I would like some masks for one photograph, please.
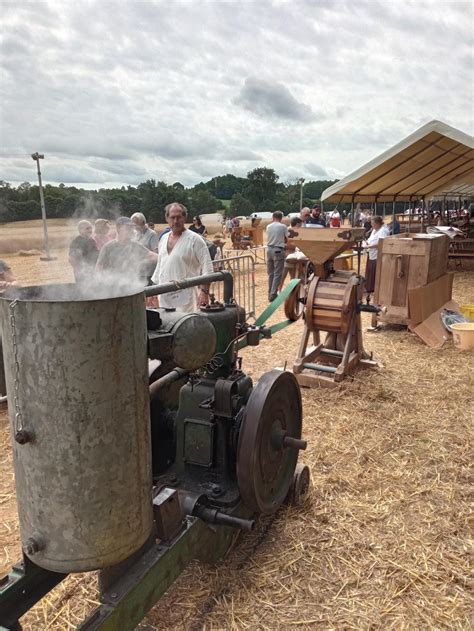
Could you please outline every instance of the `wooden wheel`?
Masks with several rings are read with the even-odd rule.
[[[302,316],[305,306],[306,287],[301,281],[293,290],[285,301],[284,308],[285,316],[292,321],[297,321]]]

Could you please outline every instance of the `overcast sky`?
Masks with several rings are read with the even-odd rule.
[[[329,2],[268,0],[240,1],[168,0],[164,2],[87,2],[83,0],[49,3],[1,0],[0,139],[0,178],[9,182],[36,181],[35,165],[29,156],[34,151],[45,153],[42,169],[45,182],[73,184],[88,188],[137,184],[150,178],[189,185],[228,173],[244,176],[249,170],[262,166],[274,168],[282,180],[339,178],[346,175],[434,118],[473,134],[473,3],[469,1],[405,2],[349,0]]]

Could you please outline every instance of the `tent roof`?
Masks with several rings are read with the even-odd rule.
[[[433,120],[423,126],[400,142],[324,191],[321,197],[322,201],[340,202],[391,201],[395,198],[400,201],[438,196],[474,196],[474,137],[439,121]]]

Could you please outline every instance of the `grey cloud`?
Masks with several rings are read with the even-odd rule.
[[[59,156],[94,157],[112,160],[127,160],[136,153],[128,147],[123,146],[115,139],[110,140],[101,138],[93,139],[86,139],[71,135],[66,138],[59,136],[54,138],[46,137],[40,137],[38,144],[44,153]]]
[[[99,159],[89,161],[89,167],[100,172],[122,176],[123,175],[130,177],[145,178],[148,174],[147,170],[142,167],[137,163],[129,161],[107,160]]]
[[[330,174],[349,172],[412,131],[428,118],[438,118],[466,131],[472,130],[470,89],[472,63],[467,2],[434,3],[418,1],[308,0],[228,3],[176,2],[101,2],[90,0],[85,11],[83,3],[63,3],[59,12],[55,3],[6,2],[2,12],[0,141],[3,169],[10,181],[35,180],[29,154],[36,150],[46,153],[44,172],[89,181],[126,183],[151,176],[189,184],[226,171],[241,175],[262,164],[275,168],[280,175],[310,176],[308,165],[319,167]],[[452,97],[439,99],[439,86]]]
[[[326,169],[319,165],[312,163],[308,163],[304,165],[307,172],[311,175],[318,178],[324,178],[328,176]]]
[[[247,148],[243,147],[229,147],[225,146],[218,153],[218,157],[226,160],[233,161],[259,161],[263,160],[263,156]]]
[[[262,117],[271,116],[283,119],[306,123],[312,121],[315,117],[313,111],[308,105],[298,102],[287,87],[280,83],[256,79],[249,76],[245,81],[239,95],[235,100],[236,104]]]

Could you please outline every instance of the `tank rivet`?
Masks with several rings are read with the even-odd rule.
[[[15,441],[21,445],[25,444],[31,441],[32,437],[32,434],[26,430],[22,429],[23,430],[18,430],[15,434]]]
[[[40,551],[41,547],[40,543],[36,540],[34,538],[30,537],[26,542],[24,548],[24,550],[25,554],[29,555],[33,555],[39,551]]]

